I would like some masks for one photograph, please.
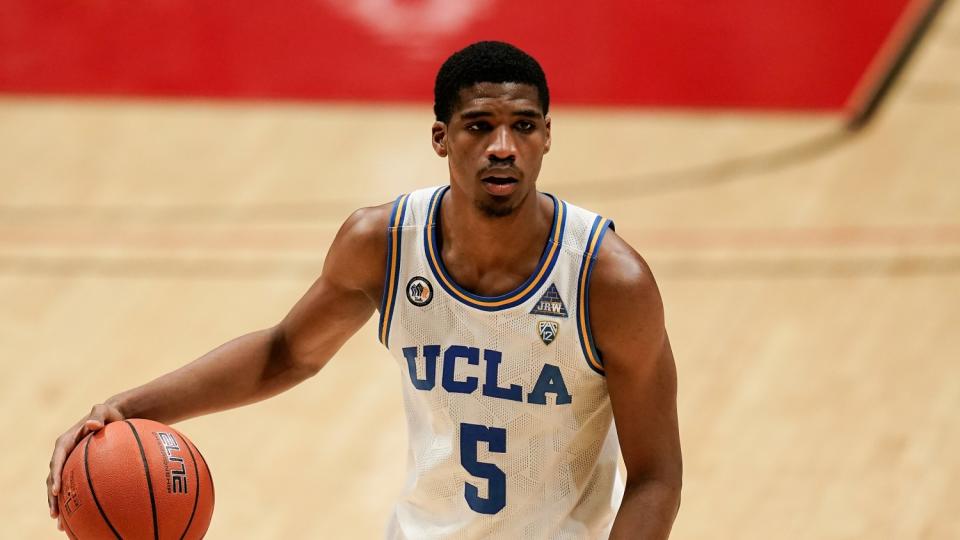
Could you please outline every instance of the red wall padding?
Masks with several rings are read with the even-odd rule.
[[[547,72],[556,103],[664,106],[841,109],[910,0],[606,0],[602,1],[434,0],[222,0],[5,0],[0,3],[0,93],[71,94],[289,99],[430,101],[433,77],[442,60],[452,51],[476,39],[500,39],[513,42],[538,57]]]

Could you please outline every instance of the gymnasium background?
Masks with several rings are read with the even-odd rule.
[[[542,171],[539,187],[615,219],[619,232],[647,258],[660,284],[680,376],[679,406],[686,469],[683,502],[673,538],[735,539],[960,538],[960,13],[955,4],[932,0],[553,2],[418,0],[296,0],[284,2],[0,0],[0,339],[3,454],[2,537],[57,538],[55,523],[47,517],[42,485],[54,439],[95,403],[180,365],[235,336],[276,323],[316,277],[337,226],[354,208],[388,201],[401,192],[446,182],[446,166],[429,149],[432,76],[447,54],[479,38],[511,41],[540,59],[551,83],[554,145]],[[316,378],[269,402],[180,424],[208,458],[218,493],[210,538],[374,538],[380,535],[402,481],[406,455],[398,370],[376,341],[373,325],[362,330]]]

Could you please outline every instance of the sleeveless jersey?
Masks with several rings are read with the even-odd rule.
[[[478,296],[460,287],[445,270],[438,247],[440,205],[449,186],[416,191],[396,199],[389,221],[386,274],[378,336],[399,363],[409,434],[408,477],[385,534],[388,539],[565,539],[606,538],[624,491],[617,466],[619,451],[603,367],[591,337],[588,308],[589,281],[594,260],[611,221],[555,198],[552,230],[535,272],[517,290],[495,297]]]

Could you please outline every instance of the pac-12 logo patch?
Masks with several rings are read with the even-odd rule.
[[[542,341],[547,345],[553,342],[557,336],[559,328],[559,324],[555,321],[538,321],[538,333]]]
[[[430,303],[433,297],[433,292],[431,284],[424,277],[416,276],[409,281],[406,288],[407,292],[407,297],[410,302],[416,306],[421,307],[425,306]]]

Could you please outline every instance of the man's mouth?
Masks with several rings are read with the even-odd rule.
[[[518,180],[514,178],[506,176],[489,176],[482,178],[483,182],[492,184],[497,185],[502,185],[513,184],[518,182]]]
[[[509,176],[495,175],[486,176],[481,179],[484,190],[490,195],[497,197],[505,197],[510,195],[517,189],[518,181],[516,178]]]

